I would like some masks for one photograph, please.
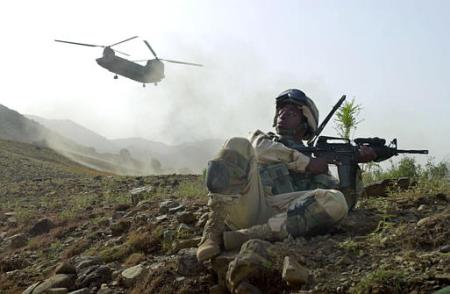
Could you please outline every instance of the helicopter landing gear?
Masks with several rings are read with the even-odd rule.
[[[118,74],[114,75],[114,79],[118,79],[118,75],[116,75]]]

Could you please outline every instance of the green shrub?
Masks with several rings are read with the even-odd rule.
[[[414,158],[404,156],[396,165],[391,159],[389,168],[383,169],[378,163],[372,163],[364,165],[363,181],[365,185],[371,184],[378,181],[386,179],[396,179],[402,177],[407,177],[418,184],[412,188],[419,193],[436,193],[445,192],[450,190],[449,175],[449,171],[446,163],[444,162],[434,163],[432,159],[429,159],[425,165],[418,164]]]

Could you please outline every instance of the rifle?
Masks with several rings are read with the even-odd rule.
[[[357,167],[360,146],[372,147],[377,155],[376,162],[384,161],[399,154],[428,154],[428,150],[405,150],[397,148],[397,139],[393,139],[389,145],[385,145],[387,140],[378,137],[370,138],[358,138],[352,141],[348,139],[335,137],[323,136],[319,136],[316,145],[313,147],[305,147],[297,146],[297,150],[307,155],[318,158],[322,158],[333,164],[337,165],[338,172],[340,183],[340,187],[343,189],[350,188],[355,189]],[[330,141],[341,141],[336,143]]]

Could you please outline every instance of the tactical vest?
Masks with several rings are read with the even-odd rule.
[[[276,164],[260,166],[259,169],[261,179],[264,186],[270,188],[273,195],[293,192],[298,191],[312,190],[320,188],[323,189],[337,189],[339,184],[337,180],[329,174],[325,174],[313,175],[309,173],[296,173],[288,170],[286,164],[282,163],[276,163]],[[298,150],[305,146],[303,144],[299,144],[290,140],[280,140],[280,138],[272,133],[268,133],[272,140],[279,142],[290,148]]]

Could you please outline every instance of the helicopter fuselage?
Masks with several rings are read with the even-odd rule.
[[[164,64],[160,60],[154,59],[148,60],[145,66],[139,64],[118,56],[113,53],[115,52],[104,52],[103,57],[96,59],[97,63],[104,68],[114,73],[142,83],[157,83],[161,81],[164,77]]]

